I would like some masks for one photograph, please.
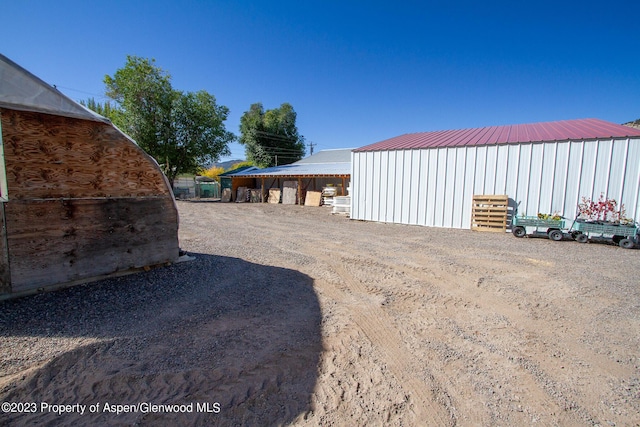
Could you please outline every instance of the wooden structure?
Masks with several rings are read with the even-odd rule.
[[[473,197],[472,212],[472,220],[471,229],[477,231],[506,232],[507,224],[509,206],[508,195],[477,195]]]
[[[244,187],[260,189],[263,203],[267,201],[271,189],[277,189],[281,191],[283,204],[297,204],[304,205],[307,191],[321,191],[326,185],[332,185],[336,187],[340,195],[346,195],[348,186],[350,182],[351,156],[351,149],[335,149],[333,150],[323,150],[295,163],[268,168],[247,170],[229,174],[227,177],[231,178],[234,195],[237,188]],[[294,201],[292,203],[289,194],[293,187],[297,192],[293,195]]]
[[[218,175],[221,187],[221,198],[223,202],[228,202],[235,201],[236,196],[238,187],[250,187],[254,185],[254,181],[249,179],[243,182],[236,181],[234,186],[230,175],[245,171],[259,170],[259,168],[252,166],[242,166],[242,167],[229,171],[222,173]]]
[[[0,119],[1,127],[0,190],[1,194],[0,215],[3,225],[0,240],[0,298],[7,298],[85,282],[115,274],[121,274],[177,260],[179,255],[177,207],[167,180],[155,161],[106,119],[84,108],[0,54]]]

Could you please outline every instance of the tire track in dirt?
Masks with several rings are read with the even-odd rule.
[[[469,299],[464,290],[459,284],[463,278],[459,276],[450,276],[445,273],[445,266],[439,265],[429,258],[430,271],[437,271],[429,281],[434,283],[438,282],[448,285],[446,289],[457,289],[443,294],[438,291],[442,286],[431,288],[429,295],[415,292],[405,286],[400,290],[387,287],[383,289],[372,284],[362,284],[357,280],[350,279],[349,275],[340,265],[349,265],[355,270],[376,267],[382,270],[392,268],[416,280],[425,281],[424,272],[417,272],[413,269],[408,269],[396,263],[385,267],[384,264],[367,262],[359,267],[357,255],[351,252],[349,256],[334,260],[333,264],[340,272],[340,277],[346,280],[349,289],[354,289],[359,293],[367,295],[385,295],[400,296],[404,303],[411,301],[416,302],[425,297],[433,304],[437,303],[445,308],[438,313],[438,318],[444,319],[445,329],[436,339],[448,343],[448,352],[480,353],[478,349],[489,350],[489,354],[482,357],[486,366],[510,364],[513,368],[517,366],[533,377],[535,381],[528,380],[519,373],[519,388],[527,390],[528,405],[534,407],[539,412],[544,412],[553,407],[558,414],[570,407],[581,413],[584,420],[592,420],[591,416],[574,402],[570,402],[565,399],[551,399],[549,395],[562,396],[557,386],[553,385],[535,363],[521,356],[517,357],[475,337],[460,328],[454,319],[459,315],[461,309],[472,307],[479,299],[478,297]],[[436,380],[443,384],[449,383],[453,389],[464,389],[466,384],[452,382],[449,376],[443,375]],[[435,371],[442,373],[451,372],[451,367],[447,367],[448,359],[438,365],[437,358],[428,358],[438,367]],[[378,319],[381,315],[388,324],[393,324],[393,319],[376,312]],[[507,316],[501,313],[502,318],[509,319],[517,312],[513,311]],[[450,342],[452,337],[458,338],[459,342]],[[360,317],[367,317],[367,313],[359,312]],[[539,387],[532,387],[532,383],[537,383]],[[510,345],[515,348],[516,344]]]
[[[540,320],[534,319],[504,300],[498,303],[497,299],[503,299],[501,295],[488,294],[478,286],[471,285],[478,280],[472,274],[464,273],[455,275],[448,272],[448,265],[442,262],[418,253],[410,253],[408,257],[411,265],[395,265],[397,269],[415,280],[424,280],[424,270],[416,268],[415,265],[428,265],[432,276],[429,281],[442,283],[441,289],[445,289],[449,299],[442,302],[446,312],[440,315],[447,318],[447,329],[452,332],[467,345],[477,346],[489,352],[493,357],[495,363],[508,363],[518,366],[529,378],[511,378],[516,384],[511,387],[527,390],[527,405],[540,414],[549,413],[549,408],[556,408],[551,412],[560,413],[575,413],[582,422],[597,423],[596,419],[589,409],[598,402],[588,401],[579,402],[574,398],[565,397],[571,391],[571,396],[579,396],[574,390],[567,390],[561,383],[553,380],[571,361],[554,357],[558,350],[555,346],[560,342],[572,349],[579,348],[580,359],[586,362],[579,366],[573,366],[574,371],[582,368],[583,372],[578,374],[584,377],[596,366],[605,368],[599,375],[604,379],[616,376],[633,375],[629,371],[613,365],[606,358],[593,352],[561,330],[555,330],[552,336],[541,336],[539,331],[544,330]],[[455,320],[459,315],[458,309],[460,305],[467,307],[477,306],[482,310],[493,309],[496,313],[507,321],[511,336],[502,336],[502,339],[511,344],[498,346],[492,343],[491,336],[482,337],[460,327]],[[525,351],[519,348],[523,341],[531,340],[534,336],[537,341],[549,342],[546,347],[551,354],[543,369],[541,364],[527,356]],[[526,279],[534,283],[544,283],[548,278],[542,273],[533,277],[529,272]],[[546,369],[554,369],[553,375],[547,374]],[[455,301],[453,308],[446,303]]]
[[[348,302],[349,312],[354,323],[368,338],[382,356],[393,375],[397,378],[405,392],[414,399],[412,409],[416,419],[429,425],[455,425],[452,415],[447,409],[448,397],[435,394],[442,391],[440,385],[434,383],[434,378],[429,368],[416,363],[410,352],[399,337],[399,332],[394,326],[394,322],[385,311],[379,308],[379,303],[371,303],[371,293],[367,286],[356,279],[343,267],[341,258],[337,263],[333,252],[333,259],[307,246],[305,253],[313,252],[317,259],[325,264],[338,275],[340,281],[344,285],[336,285],[325,282],[326,286],[322,285],[323,291],[330,287],[329,296],[339,301]]]

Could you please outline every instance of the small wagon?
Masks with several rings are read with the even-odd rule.
[[[634,248],[638,241],[638,228],[636,224],[630,225],[625,225],[605,223],[590,222],[575,220],[570,231],[571,237],[579,243],[584,243],[588,242],[590,238],[611,241],[623,248],[629,249]]]
[[[542,219],[538,217],[528,216],[514,216],[512,222],[512,232],[515,237],[523,237],[527,235],[546,235],[550,240],[558,241],[562,240],[564,236],[563,230],[565,227],[565,219]],[[528,231],[534,229],[530,232]]]

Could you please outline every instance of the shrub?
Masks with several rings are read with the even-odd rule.
[[[582,197],[582,203],[578,204],[579,214],[578,218],[589,221],[606,222],[626,222],[624,205],[620,205],[619,209],[616,200],[607,198],[602,193],[597,201],[592,201],[590,198]]]

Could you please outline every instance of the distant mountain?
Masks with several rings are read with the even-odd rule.
[[[637,120],[626,123],[623,124],[623,125],[632,127],[640,129],[640,119],[637,119]]]
[[[234,165],[238,163],[244,162],[246,160],[235,159],[237,160],[230,160],[223,162],[218,162],[213,164],[213,166],[220,167],[222,167],[225,171],[229,169]]]

